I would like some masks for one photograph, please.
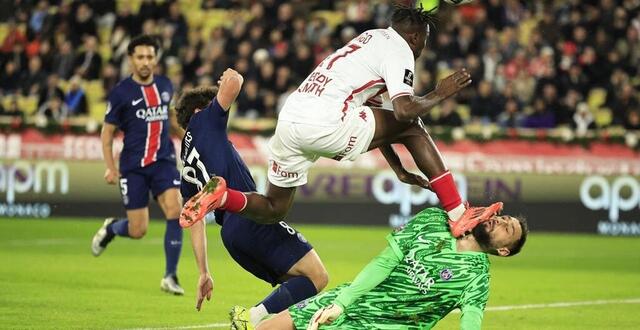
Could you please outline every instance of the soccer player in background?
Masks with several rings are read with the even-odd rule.
[[[360,272],[352,283],[343,285],[292,306],[273,318],[260,323],[257,330],[279,329],[340,329],[429,329],[455,308],[461,309],[461,329],[480,329],[489,291],[489,254],[505,257],[518,254],[526,241],[528,229],[524,219],[505,216],[494,215],[474,228],[471,235],[456,239],[447,229],[447,214],[438,208],[428,208],[419,213],[403,229],[387,235],[387,247]]]
[[[250,329],[266,315],[278,313],[292,305],[320,292],[328,284],[328,275],[317,253],[301,234],[284,222],[262,225],[249,220],[238,214],[215,210],[215,221],[222,226],[221,237],[225,247],[233,259],[246,270],[275,287],[280,284],[272,293],[256,306],[248,310],[238,306],[234,307],[231,312],[232,329]],[[213,173],[226,177],[229,187],[242,191],[256,191],[256,185],[247,167],[230,141],[227,134],[228,111],[241,89],[243,77],[232,69],[226,69],[218,83],[219,87],[202,87],[187,91],[181,96],[176,106],[178,121],[186,131],[182,144],[181,158],[183,163],[181,192],[186,199],[201,192]],[[191,239],[199,271],[196,308],[200,310],[203,299],[211,297],[213,286],[207,259],[205,221],[200,221],[191,228]]]
[[[288,98],[279,115],[276,131],[269,143],[270,157],[268,171],[269,184],[266,195],[255,193],[245,193],[226,187],[222,177],[214,177],[207,185],[206,193],[198,195],[185,203],[180,219],[181,226],[185,227],[203,219],[206,213],[217,208],[241,214],[260,223],[273,223],[282,219],[291,207],[297,187],[306,184],[308,170],[320,156],[338,160],[354,160],[359,154],[379,148],[401,182],[432,189],[450,218],[449,223],[454,236],[459,237],[500,208],[501,202],[486,208],[466,208],[455,185],[453,178],[439,152],[420,119],[441,101],[453,95],[471,83],[471,76],[463,69],[440,81],[434,91],[424,96],[414,96],[413,82],[415,62],[425,45],[429,34],[430,16],[420,8],[398,7],[392,16],[390,28],[366,31],[325,59]],[[391,143],[401,143],[407,147],[419,169],[430,181],[405,170]],[[366,106],[364,102],[375,103],[384,92],[389,94],[394,111]]]
[[[170,119],[169,108],[173,93],[173,86],[167,77],[153,74],[157,62],[159,46],[153,36],[141,35],[131,40],[128,46],[128,57],[132,75],[118,83],[109,94],[105,119],[101,134],[103,154],[107,168],[103,177],[108,184],[119,183],[123,203],[126,210],[126,218],[107,218],[92,240],[92,252],[94,256],[99,256],[116,235],[140,240],[145,235],[149,221],[149,191],[158,202],[167,220],[164,242],[166,262],[165,274],[161,281],[161,289],[169,293],[180,295],[184,294],[184,289],[178,284],[177,269],[182,243],[182,229],[178,222],[182,202],[179,191],[180,175],[176,166],[176,159],[174,147],[169,135],[170,128],[182,137],[183,131],[178,127],[174,116]],[[112,147],[114,135],[118,128],[124,133],[124,146],[120,156],[119,170],[115,164]]]

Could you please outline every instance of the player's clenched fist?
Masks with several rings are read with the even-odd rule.
[[[307,330],[317,330],[320,324],[330,324],[334,321],[343,313],[343,309],[339,305],[335,304],[330,305],[325,307],[317,311],[311,318],[311,322],[307,328]]]
[[[105,178],[106,183],[111,184],[115,184],[118,180],[120,178],[120,174],[118,170],[117,169],[113,169],[107,168],[104,175],[104,180]]]
[[[464,68],[457,71],[438,82],[434,92],[443,99],[445,99],[455,94],[464,88],[468,86],[472,81],[471,76]]]
[[[240,74],[236,71],[230,68],[229,68],[224,71],[222,75],[218,81],[218,85],[221,86],[221,85],[231,81],[235,81],[239,82],[240,86],[243,84],[243,78],[241,74]]]

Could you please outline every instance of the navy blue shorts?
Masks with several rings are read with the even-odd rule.
[[[176,167],[175,162],[165,161],[161,160],[143,168],[139,168],[123,173],[120,179],[120,186],[123,203],[127,210],[143,208],[148,206],[149,200],[149,192],[150,190],[154,198],[171,188],[180,188],[180,175]]]
[[[223,243],[232,258],[240,265],[255,276],[275,286],[280,283],[280,279],[288,272],[290,268],[309,252],[313,248],[302,235],[283,221],[276,224],[262,225],[235,214],[230,214],[225,217],[221,233]]]

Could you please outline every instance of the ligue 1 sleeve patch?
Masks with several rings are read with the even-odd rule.
[[[413,83],[414,75],[412,71],[408,69],[405,69],[405,71],[403,81],[406,84],[412,87],[413,87]]]

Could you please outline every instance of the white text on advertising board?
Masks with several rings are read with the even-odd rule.
[[[581,201],[585,207],[591,210],[608,210],[608,219],[598,222],[598,232],[601,234],[616,235],[640,235],[640,201],[640,183],[636,178],[629,176],[622,176],[614,178],[610,182],[605,178],[601,176],[590,176],[583,181],[580,187],[580,197]],[[621,212],[627,212],[637,218],[635,219],[621,219]]]
[[[34,164],[24,161],[17,161],[11,164],[6,164],[2,163],[0,167],[0,192],[5,193],[5,202],[0,202],[0,215],[9,216],[23,216],[46,217],[50,214],[50,206],[45,203],[15,203],[16,199],[18,195],[30,192],[53,194],[57,192],[63,194],[67,194],[69,190],[69,173],[67,165],[62,162],[38,162]]]
[[[372,184],[372,193],[377,201],[384,204],[400,204],[400,214],[391,214],[389,217],[389,224],[393,227],[399,227],[407,223],[412,216],[412,205],[422,205],[426,208],[426,204],[432,205],[436,205],[439,201],[436,195],[429,190],[420,188],[412,188],[410,185],[400,182],[394,172],[388,170],[378,173],[374,178]],[[455,175],[454,179],[463,200],[467,200],[467,181],[465,175]]]

